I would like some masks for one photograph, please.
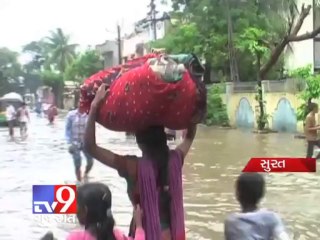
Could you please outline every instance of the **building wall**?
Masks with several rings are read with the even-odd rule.
[[[153,28],[152,28],[150,24],[149,24],[147,28],[143,29],[141,29],[142,31],[138,33],[125,37],[123,41],[123,47],[122,56],[125,57],[129,57],[130,59],[130,56],[136,53],[136,49],[137,45],[142,44],[146,44],[153,40],[154,40]],[[158,22],[157,25],[157,39],[162,39],[165,35],[165,22]],[[144,54],[148,51],[145,47],[145,51]]]
[[[314,45],[315,52],[314,56],[315,60],[314,58],[315,69],[320,69],[320,38],[319,40],[315,40]]]
[[[118,42],[116,41],[112,41],[108,40],[104,43],[96,46],[96,50],[100,53],[103,59],[104,63],[104,67],[111,67],[119,64],[118,44]]]
[[[314,41],[313,39],[309,39],[304,41],[291,43],[290,46],[291,44],[292,51],[288,49],[286,52],[286,64],[288,69],[295,69],[301,67],[311,64],[313,70],[314,66]],[[306,18],[298,34],[298,35],[313,31],[314,27],[314,18],[313,9],[310,13]],[[306,4],[304,6],[313,5],[313,0],[299,0],[298,3],[298,9],[301,9],[302,4]]]
[[[266,113],[270,116],[268,120],[269,124],[269,128],[277,131],[290,132],[303,132],[303,124],[301,121],[297,121],[297,109],[303,102],[298,98],[298,94],[297,92],[281,90],[283,91],[264,91],[265,109]],[[256,92],[251,91],[234,92],[234,83],[227,83],[226,89],[226,93],[222,95],[223,100],[226,104],[229,118],[231,125],[240,128],[245,128],[249,129],[257,127],[256,119],[259,114],[259,108],[258,103],[255,99]],[[263,81],[263,89],[265,89],[269,81]]]

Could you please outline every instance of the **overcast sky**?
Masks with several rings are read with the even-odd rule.
[[[134,22],[145,17],[148,10],[147,7],[151,0],[0,0],[0,47],[7,47],[19,51],[23,45],[31,41],[40,39],[42,37],[47,35],[50,30],[60,27],[67,33],[71,35],[73,42],[78,43],[83,47],[102,43],[107,39],[115,39],[116,23],[120,22],[125,32],[130,32]]]

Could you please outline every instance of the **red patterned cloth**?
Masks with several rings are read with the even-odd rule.
[[[149,126],[158,125],[162,125],[168,128],[178,130],[187,128],[197,111],[197,102],[199,99],[199,93],[196,83],[187,70],[181,80],[174,83],[169,83],[164,81],[156,74],[152,70],[146,60],[156,57],[154,53],[141,58],[132,60],[127,64],[102,71],[92,76],[85,81],[81,91],[80,108],[84,111],[89,111],[90,105],[96,90],[103,82],[110,84],[110,94],[105,102],[102,106],[97,118],[98,122],[105,127],[112,130],[119,131],[135,132]]]

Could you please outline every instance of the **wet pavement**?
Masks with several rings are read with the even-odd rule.
[[[207,240],[205,239],[223,239],[223,221],[228,214],[239,210],[238,205],[234,197],[234,181],[250,157],[255,156],[288,156],[297,157],[305,155],[305,146],[304,141],[295,139],[289,134],[278,134],[256,135],[238,130],[228,130],[200,127],[194,145],[185,162],[184,171],[184,191],[187,233],[189,239]],[[0,240],[38,239],[48,230],[52,230],[58,239],[64,239],[69,231],[78,227],[74,216],[32,215],[32,184],[61,184],[74,182],[73,167],[72,159],[67,151],[64,136],[64,122],[61,118],[54,126],[48,126],[46,119],[39,119],[34,116],[31,123],[28,141],[8,142],[6,129],[0,129],[0,179],[1,183],[0,194]],[[280,214],[288,229],[295,239],[304,240],[315,240],[320,238],[320,231],[318,227],[318,221],[320,217],[319,200],[320,194],[320,171],[314,174],[272,174],[266,175],[267,183],[267,193],[263,205],[276,211]],[[113,210],[117,225],[127,231],[132,211],[130,203],[126,195],[126,188],[125,181],[119,178],[115,171],[95,162],[91,175],[90,181],[101,181],[109,185],[113,194]],[[126,139],[125,134],[112,132],[99,127],[98,142],[102,145],[120,154],[140,154],[133,139]]]

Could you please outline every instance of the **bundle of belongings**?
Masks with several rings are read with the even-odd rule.
[[[159,52],[155,52],[139,58],[133,59],[122,65],[103,70],[86,79],[81,87],[80,106],[80,110],[88,112],[92,101],[99,86],[104,83],[110,86],[110,94],[102,106],[98,115],[97,120],[103,126],[111,130],[118,131],[135,132],[144,129],[149,126],[161,125],[170,129],[179,130],[187,128],[191,122],[199,123],[204,119],[206,112],[206,89],[203,80],[204,69],[199,60],[194,54],[168,55]]]

